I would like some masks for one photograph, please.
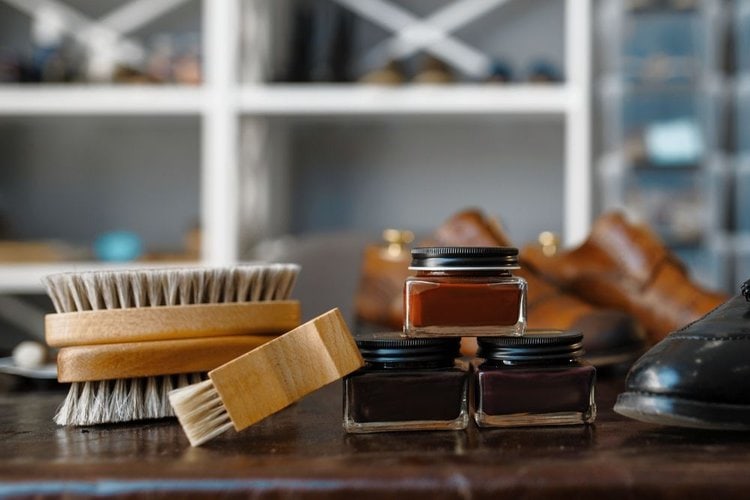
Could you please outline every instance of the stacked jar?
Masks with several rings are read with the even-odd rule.
[[[372,334],[357,339],[366,367],[345,379],[345,430],[355,433],[400,430],[453,430],[466,428],[471,410],[479,427],[508,427],[534,425],[561,425],[591,423],[595,417],[593,394],[595,369],[580,360],[582,335],[575,332],[531,331],[526,329],[526,281],[511,272],[519,267],[517,248],[506,247],[428,247],[413,249],[410,269],[414,274],[406,280],[404,288],[404,332]],[[460,358],[461,337],[477,337],[479,348],[476,360]]]

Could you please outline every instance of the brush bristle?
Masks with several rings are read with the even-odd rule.
[[[147,419],[156,419],[175,416],[168,398],[169,391],[199,382],[205,378],[205,374],[195,373],[181,375],[73,383],[63,403],[60,407],[54,419],[58,425],[69,426],[81,426],[123,422]]]
[[[233,427],[229,416],[217,390],[210,379],[205,381],[169,392],[168,396],[177,417],[192,446],[198,446],[220,435]]]
[[[215,303],[228,303],[257,301],[284,300],[289,298],[300,268],[295,264],[258,264],[223,268],[150,269],[117,271],[97,271],[77,273],[60,273],[45,277],[44,282],[57,313],[108,309],[117,309]]]
[[[63,313],[96,310],[202,304],[282,300],[288,300],[300,269],[297,264],[249,264],[223,268],[181,268],[61,273],[47,276],[44,281],[57,313]],[[175,416],[167,398],[168,391],[202,380],[200,375],[185,376],[169,376],[96,382],[78,382],[72,384],[70,391],[55,418],[56,424],[77,426]]]

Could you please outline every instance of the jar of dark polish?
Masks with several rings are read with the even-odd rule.
[[[349,433],[366,433],[390,431],[435,430],[460,430],[466,428],[469,420],[468,401],[469,363],[460,359],[460,338],[403,338],[399,332],[365,334],[357,338],[357,344],[366,363],[364,367],[344,378],[344,428]]]
[[[588,424],[595,422],[596,408],[594,399],[596,374],[595,368],[581,359],[583,334],[578,332],[542,331],[528,330],[523,337],[486,337],[478,339],[477,359],[472,361],[473,381],[474,385],[472,406],[474,411],[474,419],[479,427],[511,427]]]

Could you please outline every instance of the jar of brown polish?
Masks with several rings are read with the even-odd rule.
[[[425,247],[412,249],[412,262],[409,269],[415,273],[406,279],[404,289],[404,332],[409,337],[523,335],[526,323],[526,299],[527,285],[525,279],[512,275],[512,270],[518,269],[518,249],[509,247]]]

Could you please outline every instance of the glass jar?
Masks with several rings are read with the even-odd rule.
[[[469,364],[458,359],[460,342],[459,338],[421,339],[403,338],[399,332],[370,334],[360,337],[356,340],[366,364],[363,368],[347,376],[344,380],[344,429],[350,433],[365,433],[387,431],[428,430],[458,430],[467,428],[469,417],[467,396]]]
[[[415,275],[407,278],[404,288],[404,306],[405,312],[404,331],[407,336],[468,336],[523,335],[526,324],[526,298],[527,284],[523,278],[512,275],[511,271],[518,268],[518,249],[508,247],[429,247],[413,249],[410,270],[415,271]]]
[[[523,337],[495,337],[478,339],[478,358],[472,362],[474,384],[473,405],[475,422],[481,427],[510,427],[525,426],[589,424],[595,420],[596,414],[594,391],[596,372],[595,368],[581,360],[583,335],[579,332],[537,331],[530,330]]]

